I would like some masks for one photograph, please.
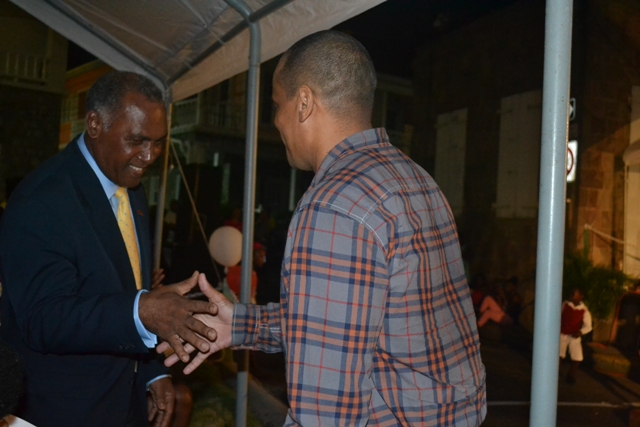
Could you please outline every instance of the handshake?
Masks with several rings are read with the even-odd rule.
[[[214,353],[230,346],[232,341],[231,330],[234,309],[233,304],[222,294],[214,289],[203,274],[196,271],[191,277],[181,282],[166,286],[155,286],[151,292],[141,294],[139,305],[139,316],[145,328],[157,335],[163,341],[156,348],[157,353],[163,353],[171,348],[174,352],[165,361],[165,366],[171,366],[180,360],[188,364],[184,369],[184,374],[190,374],[205,360]],[[185,297],[196,285],[209,301],[190,300]],[[162,272],[154,274],[154,284],[159,283],[158,277]],[[197,355],[190,361],[190,354],[197,350]]]

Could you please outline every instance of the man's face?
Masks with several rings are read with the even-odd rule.
[[[278,130],[286,150],[287,160],[292,167],[302,170],[312,170],[311,166],[305,159],[306,150],[302,142],[296,99],[296,95],[288,100],[286,92],[278,77],[280,66],[278,66],[274,74],[272,99],[276,110],[274,124]]]
[[[102,123],[93,135],[95,140],[91,145],[91,152],[98,165],[107,178],[119,186],[129,188],[137,186],[140,182],[144,172],[156,159],[161,153],[167,134],[166,112],[164,105],[147,100],[145,96],[135,93],[130,93],[124,96],[121,110],[115,113],[110,118],[111,124],[106,131]]]
[[[584,295],[578,290],[574,290],[571,295],[571,301],[575,304],[573,305],[577,305],[584,300]]]

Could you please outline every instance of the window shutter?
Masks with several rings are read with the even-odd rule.
[[[541,91],[532,91],[504,98],[501,102],[498,170],[496,212],[497,218],[533,218],[537,217],[539,180],[541,129]]]

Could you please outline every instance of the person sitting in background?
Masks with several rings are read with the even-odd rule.
[[[478,327],[482,327],[490,320],[498,324],[510,324],[514,323],[513,319],[507,314],[506,310],[508,305],[508,301],[504,289],[500,286],[496,286],[493,290],[492,295],[486,296],[483,300],[479,311],[480,317],[477,322]]]
[[[506,313],[513,319],[514,323],[518,323],[519,319],[522,309],[522,298],[518,290],[518,280],[517,276],[513,276],[509,279],[508,279],[504,286],[504,292],[507,300]]]
[[[474,276],[470,284],[472,302],[476,311],[478,311],[483,300],[484,300],[487,283],[486,277],[481,273]]]

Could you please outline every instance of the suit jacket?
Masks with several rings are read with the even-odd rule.
[[[26,394],[17,415],[39,427],[56,426],[123,426],[132,401],[138,400],[139,425],[146,425],[145,386],[147,381],[168,371],[143,343],[134,325],[133,310],[137,290],[127,251],[110,204],[98,179],[79,149],[76,139],[61,152],[44,163],[23,180],[13,193],[3,217],[0,232],[0,271],[3,286],[1,327],[3,338],[12,344],[21,356],[25,372]],[[151,264],[148,212],[143,187],[128,190],[138,235],[144,287],[150,288]],[[137,360],[139,372],[134,372]]]

